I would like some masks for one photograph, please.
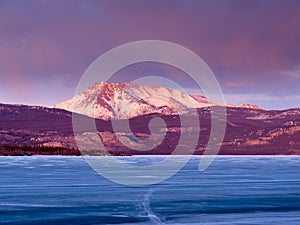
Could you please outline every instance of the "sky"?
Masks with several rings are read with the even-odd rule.
[[[202,58],[214,73],[222,89],[226,102],[236,104],[247,103],[256,104],[266,109],[280,109],[300,107],[300,1],[294,0],[163,0],[63,0],[0,0],[0,103],[7,103],[51,106],[72,97],[80,79],[90,64],[100,56],[111,49],[125,43],[142,40],[162,40],[176,43],[190,49]],[[119,73],[117,81],[126,82],[141,76],[151,75],[164,76],[173,80],[192,92],[198,93],[191,81],[179,71],[166,65],[147,64],[130,67]]]

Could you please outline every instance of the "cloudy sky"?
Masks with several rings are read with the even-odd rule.
[[[268,109],[276,109],[300,107],[300,1],[294,0],[194,0],[174,0],[170,1],[152,0],[119,0],[114,1],[104,0],[84,0],[80,1],[72,0],[28,0],[24,1],[12,0],[0,0],[0,103],[13,103],[34,104],[50,106],[73,96],[76,87],[83,73],[94,60],[107,51],[121,44],[141,40],[163,40],[177,43],[188,48],[198,54],[208,65],[214,73],[222,88],[226,101],[234,104],[247,103],[257,104]],[[165,72],[166,76],[195,92],[189,79],[185,79],[178,71],[155,65],[137,65],[135,69],[131,69],[119,74],[119,81],[131,80],[139,74],[143,76],[151,74],[160,76]]]

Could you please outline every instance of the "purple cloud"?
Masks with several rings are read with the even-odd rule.
[[[300,81],[299,76],[286,76],[285,74],[293,74],[300,64],[300,28],[300,2],[292,0],[269,0],[261,1],[257,0],[189,1],[148,1],[138,0],[116,1],[55,1],[42,1],[38,0],[18,1],[5,0],[0,2],[0,50],[1,102],[24,102],[47,105],[52,105],[63,99],[71,96],[76,85],[86,68],[99,56],[108,50],[121,44],[132,41],[147,39],[157,39],[175,42],[191,49],[206,61],[218,78],[225,94],[246,94],[250,95],[258,92],[262,95],[289,96],[300,95],[299,85]],[[182,80],[184,74],[161,68],[162,71],[172,73],[173,80]],[[261,103],[263,107],[274,107],[269,99]],[[194,85],[185,76],[183,85],[187,87]],[[158,67],[147,68],[147,73],[154,73],[159,71]],[[42,90],[36,87],[44,86],[51,83],[51,90]],[[136,74],[127,73],[126,78],[130,80],[135,78]],[[291,103],[289,107],[296,107],[297,103]],[[61,92],[63,87],[66,91]]]

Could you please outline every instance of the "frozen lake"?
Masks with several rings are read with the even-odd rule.
[[[198,168],[200,157],[193,157],[187,165],[173,177],[160,184],[142,187],[129,187],[113,183],[94,172],[87,164],[82,157],[42,156],[33,156],[31,157],[0,157],[0,224],[28,224],[32,225],[51,224],[189,224],[275,224],[300,224],[300,157],[218,157],[210,167],[204,172],[199,172]],[[148,157],[129,157],[121,159],[141,164],[159,160],[159,157]]]

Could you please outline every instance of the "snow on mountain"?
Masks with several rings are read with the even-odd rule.
[[[238,107],[242,108],[246,108],[258,110],[264,110],[262,108],[256,105],[250,104],[242,104]]]
[[[189,108],[201,108],[219,104],[209,100],[206,97],[198,95],[191,95],[181,91],[152,85],[144,85],[132,83],[115,83],[97,82],[92,86],[70,99],[54,106],[54,108],[59,108],[85,115],[90,117],[108,120],[112,118],[122,119],[131,118],[147,114],[158,113],[168,115],[186,112]],[[250,106],[246,104],[247,108]]]

